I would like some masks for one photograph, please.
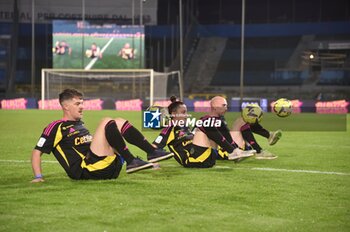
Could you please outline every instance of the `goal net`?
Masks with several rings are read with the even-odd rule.
[[[135,69],[127,70],[123,69],[111,70],[88,70],[48,69],[42,69],[42,75],[41,80],[42,84],[41,93],[41,109],[46,109],[45,102],[52,99],[57,99],[59,94],[66,88],[74,88],[84,93],[84,99],[95,99],[97,98],[105,100],[123,100],[140,99],[146,104],[153,105],[153,101],[169,99],[170,95],[175,95],[182,99],[182,80],[180,76],[180,72],[176,71],[167,73],[160,73],[150,69]]]

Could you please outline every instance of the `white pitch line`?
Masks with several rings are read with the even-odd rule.
[[[300,170],[288,169],[268,168],[264,168],[254,167],[250,168],[246,167],[239,167],[223,166],[217,165],[213,167],[219,169],[229,169],[244,170],[248,170],[267,171],[288,172],[295,173],[304,173],[319,174],[336,175],[349,176],[350,174],[350,173],[338,172],[323,171],[313,170]],[[30,163],[30,160],[0,160],[0,163]],[[43,160],[40,162],[47,163],[53,163],[58,164],[58,162],[57,161]],[[168,164],[167,167],[179,167],[179,165],[176,165]]]
[[[287,169],[269,168],[262,168],[254,167],[250,168],[240,167],[220,166],[215,166],[215,168],[224,169],[232,169],[249,170],[268,171],[275,171],[284,172],[303,173],[321,174],[336,175],[343,175],[347,176],[350,175],[350,173],[336,172],[323,171],[313,170],[299,170]]]
[[[325,171],[309,170],[294,170],[286,169],[268,168],[250,168],[253,170],[270,171],[290,172],[301,173],[306,173],[321,174],[338,175],[350,175],[350,173],[334,172]]]
[[[0,160],[0,162],[5,163],[29,163],[32,161],[28,160]],[[40,162],[47,163],[58,163],[57,161],[43,160]]]
[[[272,168],[268,168],[250,167],[252,168],[246,167],[240,167],[228,166],[216,165],[212,168],[221,169],[226,169],[245,170],[249,170],[268,171],[276,171],[285,172],[304,173],[322,174],[335,175],[342,175],[349,176],[350,174],[350,173],[336,172],[323,171],[313,170],[302,170],[284,169]],[[179,165],[176,165],[168,164],[165,166],[170,167],[175,167]]]
[[[304,173],[323,174],[334,175],[345,176],[349,176],[350,174],[350,173],[340,172],[332,172],[313,170],[303,170],[293,169],[275,168],[250,168],[238,167],[222,166],[216,165],[215,168],[229,169],[252,170],[262,171],[281,172],[291,172]]]
[[[86,66],[84,70],[90,70],[91,68],[95,63],[98,59],[98,57],[94,57],[96,58],[93,58],[87,66]],[[105,50],[110,44],[114,39],[115,38],[111,38],[102,49],[100,52],[101,53],[103,53]]]

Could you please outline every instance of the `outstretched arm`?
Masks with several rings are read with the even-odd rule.
[[[36,149],[34,149],[32,153],[31,161],[32,165],[33,172],[35,177],[31,182],[33,183],[42,182],[44,181],[41,170],[41,158],[42,152]]]

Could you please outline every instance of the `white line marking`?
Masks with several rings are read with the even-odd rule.
[[[90,70],[91,68],[95,63],[98,59],[98,57],[94,57],[96,58],[93,58],[90,62],[85,68],[85,70]],[[111,38],[102,49],[100,52],[101,53],[103,53],[110,44],[114,39],[115,38]]]
[[[32,161],[28,160],[0,160],[0,162],[5,163],[29,163]],[[47,163],[57,163],[58,165],[58,161],[43,160],[40,162]]]
[[[286,169],[272,168],[268,168],[250,167],[252,168],[244,167],[239,167],[223,166],[217,165],[213,167],[219,169],[228,169],[247,170],[267,171],[290,172],[295,173],[304,173],[321,174],[334,175],[338,175],[349,176],[350,174],[350,173],[338,172],[325,171],[311,170],[300,170]],[[0,160],[0,163],[30,163],[30,160]],[[40,162],[47,163],[53,163],[58,164],[58,162],[57,161],[43,160]],[[166,167],[180,167],[180,165],[167,164]]]
[[[304,173],[322,174],[335,175],[342,175],[349,176],[350,174],[350,173],[338,172],[323,171],[313,170],[299,170],[287,169],[269,168],[250,167],[242,167],[226,166],[216,165],[212,168],[221,169],[226,169],[245,170],[249,170],[268,171],[276,171],[285,172]],[[178,165],[169,165],[168,163],[167,167],[174,167]]]
[[[253,170],[270,171],[290,172],[303,173],[308,173],[321,174],[338,175],[350,175],[350,173],[334,172],[325,171],[309,170],[294,170],[286,169],[268,168],[250,168]]]
[[[270,168],[261,168],[255,167],[249,168],[239,167],[221,166],[218,165],[214,167],[216,168],[223,169],[240,169],[264,171],[274,171],[285,172],[304,173],[322,174],[337,175],[350,175],[350,173],[336,172],[325,171],[311,170],[298,170],[288,169]]]

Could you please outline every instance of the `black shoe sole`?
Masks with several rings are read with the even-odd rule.
[[[163,156],[155,158],[148,160],[148,162],[152,162],[150,163],[166,160],[171,158],[175,155],[172,153],[171,153],[170,154]]]
[[[126,173],[129,174],[145,169],[152,168],[153,166],[153,164],[151,163],[147,163],[147,164],[140,166],[132,168],[126,170]]]

